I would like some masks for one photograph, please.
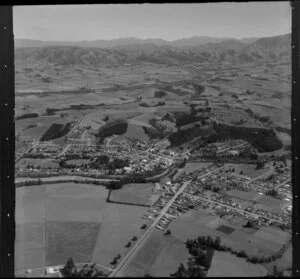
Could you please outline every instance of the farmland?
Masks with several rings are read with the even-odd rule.
[[[140,218],[146,209],[139,207],[108,203],[104,202],[108,192],[104,187],[70,183],[42,185],[17,189],[16,227],[16,270],[41,267],[45,265],[63,264],[71,255],[76,262],[92,261],[109,267],[109,264],[117,253],[125,254],[128,249],[123,246],[134,236],[138,237],[143,232],[140,228],[146,221]]]
[[[70,256],[77,262],[93,262],[117,275],[137,277],[147,274],[154,276],[168,276],[176,271],[180,263],[186,264],[190,255],[184,242],[202,236],[219,237],[222,243],[231,249],[224,253],[216,247],[208,277],[221,276],[264,276],[275,264],[282,268],[291,267],[291,247],[278,256],[274,256],[291,239],[290,122],[290,74],[288,44],[290,35],[277,38],[266,38],[269,44],[258,42],[253,49],[238,41],[178,48],[153,44],[122,46],[111,48],[52,47],[16,49],[16,174],[18,185],[16,197],[16,270],[40,268],[65,263]],[[271,262],[262,259],[254,265],[248,258],[272,258]],[[231,251],[245,251],[247,258],[237,257]],[[255,54],[258,48],[265,57],[259,58]],[[283,50],[276,61],[274,53]]]
[[[121,189],[112,191],[111,195],[110,196],[110,200],[113,202],[127,203],[134,204],[141,204],[148,205],[151,203],[150,199],[153,194],[152,189],[154,185],[151,183],[146,183],[140,184],[134,183],[136,184],[130,184],[124,185]]]
[[[255,265],[247,262],[243,259],[242,259],[230,254],[216,251],[213,258],[211,267],[208,273],[207,277],[257,277],[266,276],[267,272],[264,267]]]
[[[268,256],[280,249],[280,241],[287,242],[289,236],[285,233],[278,230],[271,230],[261,229],[263,233],[258,232],[253,234],[253,231],[243,229],[242,224],[244,223],[237,223],[211,215],[208,210],[200,209],[194,212],[188,213],[173,221],[170,227],[173,236],[183,241],[197,237],[199,235],[215,237],[219,236],[224,243],[236,250],[240,251],[242,246],[244,251],[250,255],[259,255]],[[222,226],[231,228],[229,233],[219,228]],[[273,243],[271,238],[278,239],[274,241],[279,241],[275,246]],[[186,227],[190,227],[187,232]]]
[[[136,254],[124,269],[122,276],[141,277],[148,273],[156,277],[169,277],[171,273],[175,272],[176,268],[181,262],[185,262],[188,257],[188,253],[185,247],[184,242],[179,240],[173,236],[164,236],[161,231],[155,230],[151,234]]]
[[[225,169],[225,170],[234,168],[234,173],[240,175],[248,177],[251,179],[253,179],[260,176],[261,175],[262,175],[267,172],[266,171],[265,169],[256,169],[256,165],[252,164],[228,164]]]

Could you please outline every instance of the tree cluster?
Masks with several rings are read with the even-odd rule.
[[[72,258],[69,258],[65,265],[64,266],[61,271],[62,276],[65,277],[70,278],[74,277],[78,278],[95,277],[106,277],[106,276],[103,272],[103,271],[97,269],[95,264],[90,264],[92,265],[87,264],[85,265],[81,268],[77,268]]]

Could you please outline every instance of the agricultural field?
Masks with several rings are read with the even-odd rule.
[[[46,222],[46,250],[46,265],[52,266],[55,265],[59,265],[65,262],[71,255],[76,262],[80,263],[84,263],[91,262],[93,253],[94,247],[98,233],[101,228],[101,223],[95,222]]]
[[[73,159],[75,160],[70,160],[66,161],[66,164],[79,166],[88,164],[89,162],[90,164],[90,160],[84,159]]]
[[[105,203],[108,192],[103,186],[98,186],[70,183],[62,183],[18,188],[16,194],[16,265],[15,270],[22,270],[27,268],[40,267],[46,263],[57,264],[61,261],[65,262],[71,255],[75,262],[90,261],[108,266],[117,253],[125,255],[129,248],[124,247],[133,236],[140,237],[143,231],[140,227],[151,222],[140,217],[147,212],[147,207],[132,206],[109,203]]]
[[[184,172],[188,174],[191,173],[196,172],[194,171],[200,170],[209,166],[210,164],[211,166],[211,163],[201,162],[188,162],[183,169]]]
[[[228,195],[232,197],[244,200],[252,201],[253,200],[258,196],[258,193],[253,191],[246,192],[246,191],[237,190],[233,189],[234,190],[229,190],[225,192]]]
[[[256,165],[254,164],[226,164],[226,166],[223,171],[234,168],[234,172],[231,173],[233,174],[237,174],[243,176],[249,177],[251,179],[257,178],[258,177],[270,171],[267,169],[256,169]]]
[[[185,246],[184,242],[171,235],[167,236],[160,231],[155,229],[147,238],[143,244],[139,249],[134,256],[126,265],[123,270],[119,275],[121,276],[138,277],[143,277],[146,273],[150,274],[155,277],[169,277],[171,273],[174,273],[181,262],[184,263],[186,262],[189,256],[188,252]]]
[[[212,265],[208,272],[207,277],[259,277],[266,276],[267,272],[265,268],[261,265],[249,263],[245,259],[239,258],[234,255],[224,252],[215,251],[212,261]]]
[[[293,259],[292,256],[293,249],[292,244],[285,252],[281,258],[277,260],[273,263],[267,264],[265,264],[265,268],[269,270],[271,272],[272,270],[274,265],[278,266],[279,269],[290,269],[290,271],[291,271]]]
[[[169,227],[173,236],[183,241],[195,238],[200,235],[204,236],[208,235],[214,238],[218,236],[221,238],[221,242],[231,247],[235,250],[240,251],[241,247],[248,255],[265,256],[269,256],[279,250],[282,246],[278,243],[276,244],[271,239],[274,237],[279,239],[279,234],[286,243],[289,239],[290,235],[284,232],[271,230],[260,229],[266,233],[256,233],[256,231],[244,229],[242,226],[246,221],[243,223],[236,220],[232,222],[223,218],[220,218],[209,213],[211,209],[199,209],[195,211],[186,213],[173,221]],[[188,226],[189,230],[185,230]],[[267,239],[264,235],[268,235]]]
[[[141,184],[137,183],[130,183],[132,184],[127,184],[122,187],[122,188],[117,190],[113,190],[111,193],[110,200],[113,202],[127,203],[138,204],[150,205],[151,201],[151,197],[153,194],[152,189],[155,185],[152,183],[145,183]]]
[[[39,116],[39,117],[17,120],[15,123],[16,135],[28,136],[32,137],[37,138],[39,139],[47,130],[53,123],[64,124],[71,121],[71,119],[65,118],[61,118],[58,116]]]
[[[145,132],[142,126],[141,125],[129,124],[128,123],[128,127],[126,133],[123,135],[129,138],[141,140],[140,141],[148,140],[149,138],[147,134]]]
[[[39,159],[23,158],[16,164],[16,168],[21,168],[25,169],[26,167],[31,166],[43,168],[57,168],[59,167],[59,163],[54,160],[46,159]]]
[[[194,145],[188,141],[194,137],[203,136],[203,142],[213,142],[219,122],[234,125],[224,132],[225,140],[242,137],[259,146],[258,138],[253,139],[252,129],[245,129],[245,136],[240,127],[265,127],[274,128],[280,141],[274,136],[261,137],[263,145],[268,146],[259,150],[275,150],[273,154],[287,152],[291,141],[289,134],[291,99],[289,63],[279,65],[257,62],[257,58],[250,52],[249,57],[254,63],[242,64],[244,57],[228,61],[229,52],[221,59],[222,49],[218,49],[212,59],[198,54],[185,61],[186,55],[193,54],[195,46],[186,51],[182,48],[175,52],[173,47],[168,47],[163,54],[164,46],[156,47],[150,44],[141,47],[137,44],[129,47],[114,48],[102,55],[102,50],[89,49],[86,55],[71,55],[65,47],[63,53],[58,48],[48,53],[46,48],[36,57],[34,52],[22,54],[22,50],[16,50],[16,99],[16,117],[37,116],[15,121],[16,135],[40,139],[52,124],[64,124],[78,120],[80,129],[67,139],[74,143],[86,129],[93,143],[98,143],[96,137],[118,133],[117,129],[101,134],[101,127],[116,120],[122,122],[119,127],[125,127],[123,137],[147,142],[152,147],[151,138],[166,136],[151,125],[149,120],[158,120],[170,112],[171,118],[161,121],[170,131],[169,143],[176,152],[173,163],[180,165],[183,154],[178,154]],[[71,256],[75,262],[94,262],[111,269],[113,260],[119,253],[121,261],[134,245],[151,224],[152,220],[144,216],[149,214],[149,206],[160,196],[152,191],[153,183],[133,183],[125,185],[119,190],[108,191],[104,186],[78,183],[61,183],[16,188],[16,270],[62,264]],[[180,263],[186,263],[189,256],[184,241],[201,236],[221,237],[221,242],[238,251],[244,250],[250,256],[270,256],[279,250],[291,237],[289,233],[274,227],[245,227],[246,217],[225,214],[217,215],[215,207],[211,206],[205,209],[190,210],[180,215],[168,225],[172,235],[166,235],[155,227],[120,272],[122,276],[142,277],[148,273],[154,276],[168,276],[175,271]],[[265,276],[272,268],[271,264],[263,265],[254,265],[231,254],[216,251],[208,277],[221,276]],[[230,198],[241,199],[241,208],[254,207],[279,212],[288,202],[251,191],[230,190],[225,192]],[[256,165],[230,163],[223,171],[234,169],[228,173],[251,180],[258,178],[267,173],[269,169],[256,169]],[[30,165],[48,168],[59,168],[59,162],[46,159],[23,159],[17,163],[16,168],[25,168]],[[197,122],[184,125],[179,128],[171,115],[181,112],[198,116]],[[192,161],[177,171],[177,176],[181,173],[189,174],[207,167],[212,163]],[[291,248],[275,263],[283,267],[291,266]],[[109,156],[123,155],[116,143],[109,140],[106,147],[112,149]],[[75,159],[66,162],[80,167],[90,161]],[[166,170],[164,177],[160,177],[160,182],[170,181],[173,173]],[[70,175],[57,178],[42,178],[43,182],[59,179],[69,179],[75,172],[70,171]],[[60,53],[63,61],[50,62]],[[168,149],[159,144],[151,151],[155,155],[156,149]],[[80,146],[76,155],[88,154]],[[53,139],[54,143],[63,143],[64,137]],[[262,55],[274,53],[266,47]],[[281,54],[288,61],[287,50]],[[128,147],[133,155],[137,151],[132,147]],[[274,46],[279,53],[283,46]],[[192,104],[196,105],[196,110],[192,110]],[[19,177],[16,181],[27,180]],[[80,52],[85,53],[86,49],[82,48]],[[57,110],[51,115],[51,109]],[[82,137],[82,141],[91,142]]]
[[[289,201],[277,199],[270,196],[262,195],[256,200],[259,204],[255,207],[268,210],[272,212],[281,212],[284,207],[290,203]]]

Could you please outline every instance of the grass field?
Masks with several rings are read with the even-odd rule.
[[[231,247],[235,250],[239,251],[242,249],[249,255],[261,255],[268,256],[279,250],[281,246],[277,241],[277,243],[271,240],[272,238],[277,239],[285,238],[287,242],[289,234],[279,231],[274,232],[270,231],[262,233],[257,233],[254,231],[247,231],[242,226],[242,222],[231,222],[213,215],[209,215],[207,210],[199,209],[180,216],[179,218],[174,220],[169,227],[171,230],[173,236],[183,241],[194,238],[200,235],[204,236],[208,235],[214,238],[218,236],[221,238],[221,242]],[[221,226],[225,226],[236,229],[229,234],[217,229]]]
[[[31,165],[38,166],[42,168],[58,168],[59,166],[59,164],[58,163],[48,159],[38,159],[24,158],[20,160],[16,165],[17,168],[26,168],[26,166]]]
[[[215,251],[212,261],[211,267],[206,277],[258,277],[265,276],[267,273],[266,269],[261,265],[249,263],[245,259],[239,258],[234,255],[227,253],[223,252]]]
[[[137,204],[150,204],[150,200],[149,200],[152,195],[153,194],[152,189],[154,185],[153,183],[132,183],[130,184],[124,185],[121,189],[112,191],[110,197],[111,201],[112,201]]]
[[[133,236],[140,237],[145,231],[139,228],[144,224],[148,225],[151,221],[140,218],[148,211],[147,207],[134,206],[106,203],[108,191],[105,187],[71,183],[62,183],[18,188],[16,194],[16,266],[16,270],[43,266],[46,262],[50,264],[59,264],[66,261],[68,257],[72,256],[76,262],[85,261],[90,261],[107,266],[119,252],[123,257],[129,249],[124,247]],[[47,239],[45,246],[45,235]]]
[[[84,165],[90,162],[90,160],[86,159],[72,159],[74,160],[69,160],[65,162],[68,164],[70,164],[80,166],[83,164]]]
[[[284,269],[293,267],[292,266],[293,259],[292,256],[292,248],[293,250],[292,244],[285,252],[282,257],[274,262],[270,263],[271,264],[266,264],[265,266],[271,273],[275,264],[279,269]]]
[[[188,162],[185,166],[183,170],[188,174],[198,170],[200,170],[207,167],[213,163],[197,162]]]
[[[31,222],[33,223],[20,224],[16,223],[15,254],[15,270],[18,270],[30,268],[37,268],[45,265],[45,222]]]
[[[234,168],[235,170],[235,172],[234,173],[249,177],[251,179],[255,178],[269,171],[270,170],[264,169],[262,169],[256,170],[256,165],[254,164],[229,164],[223,169],[230,169]]]
[[[67,118],[61,118],[58,116],[40,116],[40,117],[17,120],[15,124],[16,134],[20,134],[23,136],[28,136],[33,137],[40,138],[53,123],[64,124],[71,120]],[[35,126],[30,128],[30,125],[35,125]]]
[[[290,234],[279,229],[279,228],[268,226],[270,227],[262,227],[253,235],[264,240],[272,242],[276,245],[282,245],[286,243],[289,239],[290,238]]]
[[[126,248],[125,245],[135,236],[140,237],[145,231],[139,228],[144,224],[149,225],[151,221],[150,220],[142,219],[142,215],[146,214],[148,209],[147,207],[133,206],[109,203],[106,206],[105,211],[101,220],[101,228],[97,238],[95,249],[94,249],[92,258],[93,262],[109,267],[110,263],[119,252],[123,258],[130,248]]]
[[[291,143],[291,136],[289,134],[285,133],[278,132],[276,133],[279,139],[281,140],[284,145],[290,145]]]
[[[288,204],[289,204],[289,201],[277,199],[270,196],[262,195],[256,200],[259,204],[258,203],[257,208],[267,209],[273,212],[279,212],[283,211],[281,209]]]
[[[174,273],[181,262],[184,263],[186,262],[189,256],[188,252],[185,246],[184,242],[179,240],[173,236],[166,236],[159,230],[155,229],[147,238],[143,244],[135,254],[124,268],[122,274],[119,276],[142,277],[148,273],[155,277],[169,277],[171,273]]]
[[[254,199],[254,198],[258,196],[258,193],[253,191],[251,192],[250,190],[249,192],[238,190],[228,190],[230,191],[226,191],[226,194],[232,197],[233,197],[245,200],[250,200],[250,201]]]
[[[83,263],[91,261],[94,247],[95,246],[98,233],[102,223],[94,222],[46,222],[46,264],[51,266],[52,265],[58,265],[66,262],[69,257],[73,258],[75,262]]]
[[[148,135],[147,135],[142,127],[143,126],[131,124],[129,122],[128,127],[126,133],[123,135],[129,138],[136,139],[143,141],[143,140],[147,140],[149,139]]]

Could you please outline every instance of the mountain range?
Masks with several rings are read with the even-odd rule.
[[[288,62],[291,58],[291,34],[261,38],[247,38],[239,40],[230,38],[195,37],[173,41],[167,41],[160,39],[149,39],[145,40],[134,38],[130,38],[111,40],[84,41],[78,42],[51,42],[15,39],[15,58],[17,64],[20,61],[43,61],[63,65],[89,65],[96,66],[102,64],[115,66],[126,63],[131,64],[149,62],[157,64],[164,64],[171,65],[186,64],[196,62],[226,62],[233,63],[270,62]]]
[[[45,41],[39,40],[19,39],[15,39],[15,48],[32,47],[55,46],[74,46],[83,47],[106,48],[111,48],[111,47],[128,45],[137,44],[154,44],[159,46],[163,45],[167,45],[176,47],[193,46],[201,45],[209,43],[216,43],[220,42],[234,39],[235,38],[225,37],[221,38],[217,37],[201,36],[195,36],[193,37],[169,41],[162,39],[141,39],[132,37],[108,40],[76,41]],[[245,43],[251,43],[259,38],[244,38],[239,40],[240,42]]]

